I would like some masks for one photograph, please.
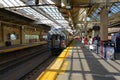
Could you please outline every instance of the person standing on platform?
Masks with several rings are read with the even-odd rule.
[[[84,37],[82,37],[82,44],[84,44]]]
[[[120,52],[120,34],[116,39],[116,51],[119,52]]]
[[[82,44],[82,47],[84,47],[84,39],[86,38],[82,37],[82,42],[81,40]]]
[[[94,37],[94,42],[96,49],[96,50],[97,55],[99,52],[98,48],[100,40],[100,37],[98,35]]]
[[[88,38],[86,36],[84,40],[84,45],[88,45]]]
[[[93,40],[91,36],[89,36],[89,50],[92,51],[93,49]]]

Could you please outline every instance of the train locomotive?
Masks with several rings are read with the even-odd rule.
[[[51,53],[51,54],[56,55],[58,54],[66,48],[66,37],[64,35],[58,34],[52,34],[48,36],[48,46]]]

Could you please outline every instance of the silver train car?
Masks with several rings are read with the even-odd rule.
[[[58,54],[65,49],[67,45],[66,42],[66,37],[62,35],[58,34],[51,34],[53,35],[49,35],[48,38],[48,46],[51,54],[56,55]]]

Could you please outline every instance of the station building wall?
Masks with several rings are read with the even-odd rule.
[[[35,28],[29,27],[25,27],[22,32],[23,37],[22,38],[24,44],[31,43],[41,42],[40,41],[39,39],[40,31]]]
[[[0,25],[0,46],[3,46],[2,41],[3,43],[2,36],[2,27]]]
[[[3,34],[3,39],[2,43],[3,41],[3,46],[5,46],[7,41],[10,41],[11,43],[11,45],[15,45],[20,44],[20,28],[16,26],[8,25],[4,25],[2,26],[3,28],[3,32],[2,30]]]
[[[11,43],[11,45],[24,44],[36,43],[41,41],[40,38],[41,40],[42,33],[41,32],[43,29],[31,27],[29,26],[25,26],[23,29],[22,26],[20,26],[13,24],[5,24],[5,23],[1,25],[0,28],[0,48],[2,46],[6,46],[6,42],[10,41]]]

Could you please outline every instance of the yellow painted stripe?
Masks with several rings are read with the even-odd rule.
[[[66,70],[68,65],[68,61],[65,61],[61,69],[60,74],[64,74]]]
[[[56,76],[57,74],[57,72],[51,71],[46,71],[46,72],[42,74],[43,75],[39,77],[35,80],[55,80],[56,78],[55,74]]]
[[[28,48],[28,46],[22,46],[24,47],[20,47],[8,49],[7,49],[2,52],[9,52],[18,50],[26,48]]]
[[[66,57],[68,56],[71,49],[73,44],[69,46],[71,46],[71,47],[67,47],[58,57],[45,71],[35,80],[55,80],[57,76],[57,73],[58,75],[61,70],[62,70],[64,73],[68,65],[68,62],[65,62]]]
[[[23,46],[14,48],[2,50],[0,52],[1,53],[11,52],[14,51],[27,48],[32,47],[34,47],[40,45],[48,43],[46,42],[42,42],[44,43],[34,44],[27,46]]]
[[[59,70],[64,60],[65,59],[61,59],[61,57],[59,60],[59,57],[49,69]]]

